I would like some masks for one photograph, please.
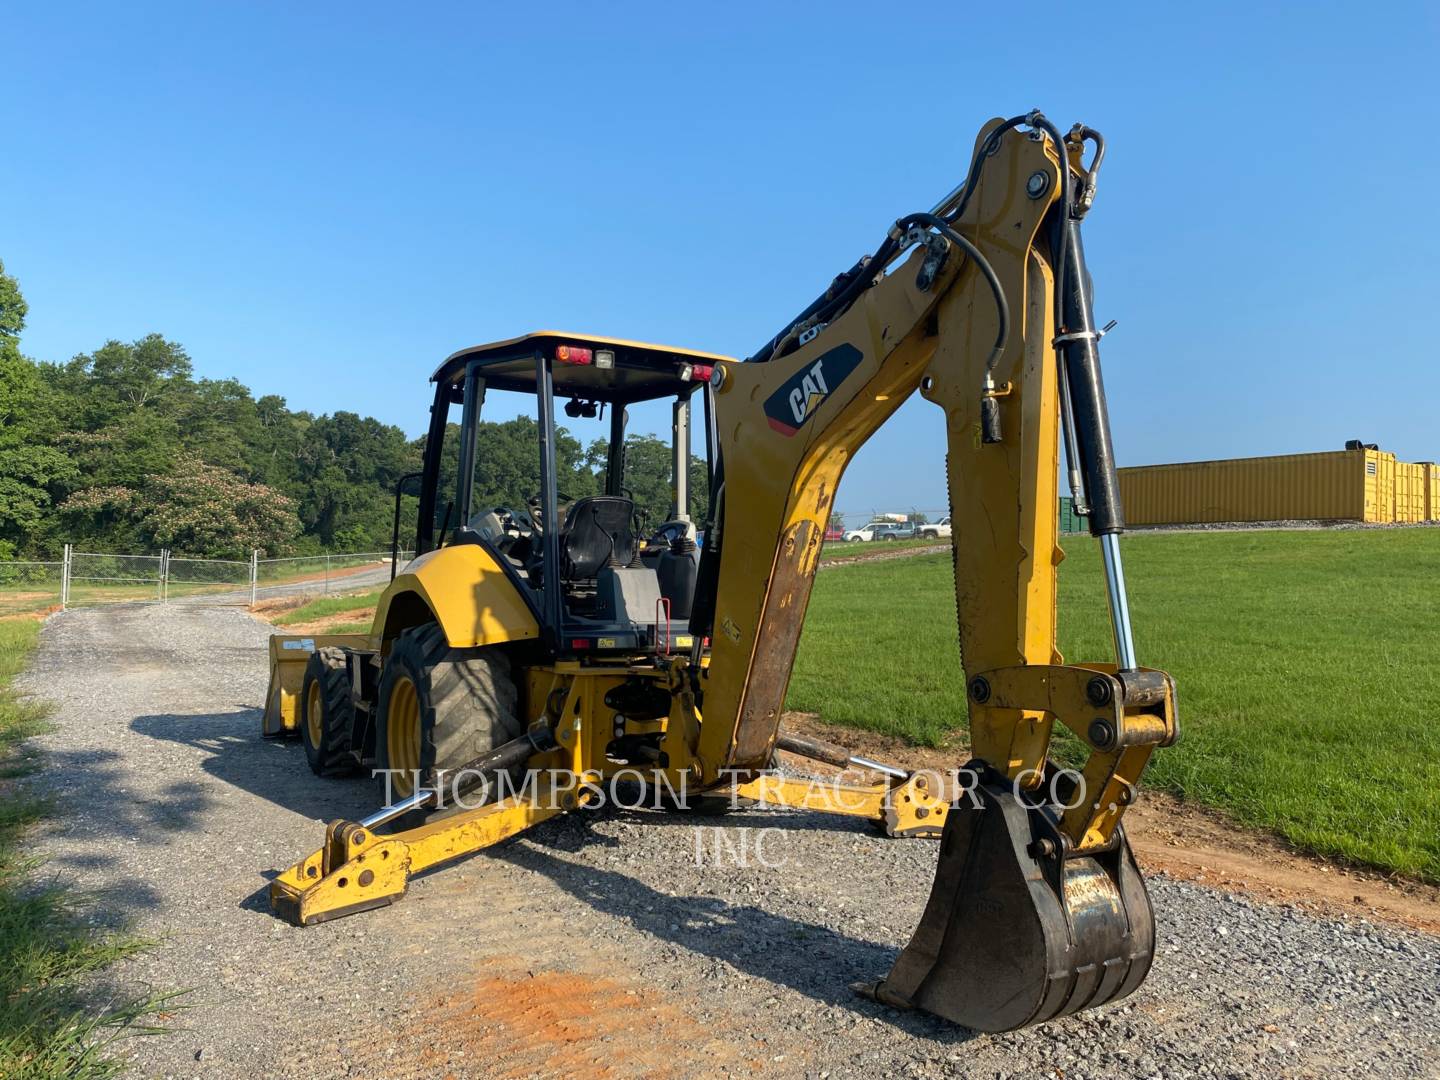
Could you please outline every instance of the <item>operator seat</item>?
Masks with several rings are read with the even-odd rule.
[[[623,567],[634,561],[638,551],[638,543],[633,528],[633,500],[622,496],[586,496],[572,504],[566,516],[560,542],[562,579],[568,583],[594,580],[601,568],[607,565]]]

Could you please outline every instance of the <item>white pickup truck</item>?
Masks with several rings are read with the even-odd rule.
[[[922,538],[935,539],[950,538],[952,534],[951,523],[951,517],[947,514],[937,522],[918,525],[917,535]]]

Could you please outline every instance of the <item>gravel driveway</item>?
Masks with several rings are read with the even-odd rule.
[[[701,824],[658,813],[609,811],[552,821],[487,853],[413,881],[408,898],[389,908],[300,931],[270,917],[263,894],[268,874],[318,845],[321,820],[372,809],[368,781],[319,781],[307,771],[299,745],[258,739],[269,629],[238,610],[117,606],[58,614],[47,623],[27,688],[56,702],[58,729],[42,741],[51,761],[41,780],[67,804],[43,843],[53,867],[99,897],[100,908],[161,942],[114,973],[126,983],[192,991],[170,1034],[127,1043],[144,1075],[221,1077],[752,1076],[1055,1076],[1059,1077],[1440,1076],[1440,940],[1352,921],[1325,921],[1158,877],[1151,880],[1162,944],[1149,982],[1123,1004],[1018,1034],[979,1037],[922,1015],[905,1015],[850,996],[849,982],[884,973],[919,916],[934,867],[934,843],[879,839],[865,828],[812,815],[755,810]],[[733,847],[762,836],[768,867],[714,855],[721,834]]]

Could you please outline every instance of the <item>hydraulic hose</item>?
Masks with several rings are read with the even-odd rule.
[[[1083,152],[1083,143],[1087,141],[1094,143],[1095,150],[1090,166],[1084,173],[1085,177],[1073,211],[1076,218],[1083,218],[1092,205],[1098,181],[1098,175],[1105,156],[1105,141],[1100,132],[1083,124],[1077,123],[1072,128],[1068,137],[1080,144]]]
[[[962,215],[978,183],[984,160],[994,153],[1002,136],[1008,131],[1028,123],[1031,116],[1040,115],[1032,110],[1032,113],[1007,119],[993,130],[982,145],[970,172],[960,186],[950,193],[932,212],[953,224]]]
[[[953,228],[950,223],[939,216],[931,213],[915,213],[897,222],[897,226],[918,224],[925,225],[935,229],[963,250],[979,269],[990,287],[997,308],[998,328],[996,339],[986,363],[986,370],[992,372],[1007,344],[1010,328],[1010,313],[1002,285],[993,267],[974,243]]]
[[[846,308],[882,273],[902,248],[893,230],[870,257],[861,259],[848,271],[838,277],[826,291],[750,357],[746,362],[764,362],[775,359],[791,350],[798,341],[801,324],[819,325]],[[928,214],[914,214],[896,223],[901,237],[908,224],[922,220],[932,228],[951,227],[963,212],[979,181],[984,161],[994,150],[1005,132],[1045,118],[1037,111],[1003,120],[987,137],[967,178]],[[973,244],[957,237],[953,229],[946,234],[981,265],[983,273],[990,268]],[[996,279],[990,282],[998,301],[1004,301]],[[1008,327],[1008,308],[1002,306],[1002,323]],[[990,358],[987,369],[991,370],[998,359],[998,353]],[[1063,146],[1056,132],[1054,136],[1063,156]],[[994,278],[992,269],[986,278]]]

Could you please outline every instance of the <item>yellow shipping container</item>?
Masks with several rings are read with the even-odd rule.
[[[1394,521],[1402,523],[1415,523],[1427,520],[1427,472],[1429,467],[1424,463],[1409,463],[1397,462],[1395,473],[1395,510]]]
[[[1396,457],[1391,453],[1369,450],[1345,451],[1180,463],[1118,469],[1120,488],[1127,523],[1148,525],[1289,520],[1351,520],[1369,522],[1394,521]]]
[[[1424,469],[1425,477],[1425,520],[1430,521],[1440,520],[1440,465],[1432,462],[1421,463]]]

